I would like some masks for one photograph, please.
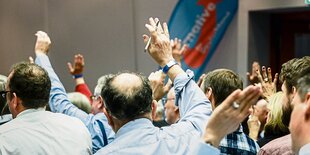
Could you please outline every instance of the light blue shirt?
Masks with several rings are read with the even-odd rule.
[[[58,113],[54,113],[47,111],[43,108],[37,109],[29,109],[25,110],[18,114],[16,118],[0,126],[0,155],[63,155],[61,154],[70,155],[87,155],[92,154],[92,146],[91,137],[87,129],[83,123],[79,119],[62,114]]]
[[[194,81],[192,80],[193,76],[193,72],[188,72],[188,74],[183,74],[179,75],[175,78],[174,85],[177,103],[178,104],[181,118],[178,123],[172,125],[167,127],[158,128],[153,126],[152,122],[149,119],[145,118],[136,119],[125,124],[118,130],[115,136],[115,140],[111,143],[98,151],[96,154],[103,154],[101,155],[110,154],[144,154],[142,155],[154,154],[212,154],[211,155],[220,153],[218,149],[211,146],[203,142],[200,137],[201,137],[205,130],[206,124],[212,112],[211,105],[209,101]]]
[[[112,129],[108,123],[107,119],[104,113],[99,113],[95,115],[91,114],[88,114],[83,111],[79,109],[69,101],[64,87],[60,81],[58,77],[54,71],[47,55],[43,54],[37,54],[35,62],[46,70],[47,70],[49,76],[52,84],[51,88],[49,104],[51,111],[64,114],[78,118],[85,124],[92,137],[93,153],[94,153],[109,143],[113,141],[114,137],[114,133]]]
[[[301,147],[301,149],[300,149],[298,154],[301,155],[309,155],[310,153],[310,143],[307,144]]]

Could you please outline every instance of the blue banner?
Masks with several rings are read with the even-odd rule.
[[[184,56],[182,60],[182,69],[190,69],[194,71],[196,80],[200,77],[211,58],[223,36],[230,22],[232,21],[233,17],[237,11],[238,5],[238,0],[179,0],[172,14],[168,24],[170,32],[170,36],[173,40],[174,37],[181,39],[183,44],[188,44],[189,48],[185,51]]]

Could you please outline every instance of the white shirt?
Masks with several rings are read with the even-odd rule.
[[[43,109],[29,109],[18,114],[16,118],[5,124],[0,127],[0,155],[13,154],[43,154],[53,154],[57,155],[66,154],[72,154],[76,155],[81,154],[91,154],[92,145],[91,140],[90,134],[85,126],[79,119],[67,116],[63,114],[55,113],[48,112]]]
[[[298,154],[301,155],[309,155],[310,153],[310,143],[307,144],[301,147],[301,149],[300,149]]]

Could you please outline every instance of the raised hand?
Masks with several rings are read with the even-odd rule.
[[[180,66],[181,64],[181,60],[185,51],[187,48],[187,44],[184,44],[182,47],[181,40],[177,38],[173,39],[175,40],[171,40],[172,53],[173,57],[179,64]]]
[[[172,51],[172,47],[171,49],[169,34],[168,27],[166,23],[165,24],[164,22],[162,27],[159,23],[157,27],[156,24],[156,23],[160,21],[156,18],[154,20],[151,16],[151,18],[149,18],[149,24],[145,24],[145,27],[149,30],[151,39],[151,41],[150,45],[148,49],[149,53],[156,62],[162,67],[163,67],[171,60],[173,60]],[[144,41],[146,44],[150,36],[144,35],[143,34]]]
[[[30,56],[28,58],[29,62],[33,64],[34,63],[34,59]]]
[[[251,115],[249,115],[249,118],[247,122],[249,130],[249,134],[250,138],[254,139],[252,140],[257,140],[258,134],[259,134],[259,130],[261,125],[260,121],[259,121],[257,116],[254,115],[254,110],[253,108]]]
[[[234,131],[238,128],[240,123],[250,114],[250,109],[252,105],[256,103],[261,93],[259,86],[251,86],[246,87],[243,91],[239,90],[235,91],[230,95],[215,109],[210,118],[208,123],[204,137],[205,141],[211,144],[217,148],[221,140],[226,135]]]
[[[206,75],[207,74],[202,74],[199,78],[197,82],[197,84],[200,88],[201,87],[201,83],[202,85],[204,79]]]
[[[272,77],[272,72],[270,67],[269,66],[266,72],[266,66],[263,66],[262,69],[262,76],[261,73],[260,74],[259,69],[257,72],[259,81],[261,84],[262,92],[263,90],[262,95],[265,99],[269,100],[270,96],[271,96],[276,93],[278,76],[278,73],[275,74],[274,79]]]
[[[261,70],[260,69],[260,66],[258,62],[254,61],[252,65],[252,73],[247,72],[247,76],[249,81],[250,81],[250,83],[254,85],[255,84],[259,83],[259,81],[257,71]]]
[[[35,51],[38,55],[38,53],[44,54],[47,54],[51,44],[51,41],[48,35],[46,35],[48,34],[42,31],[39,31],[34,35],[38,37],[37,38],[35,46]]]
[[[172,82],[169,80],[166,85],[164,85],[164,81],[166,77],[166,73],[165,75],[160,69],[159,71],[153,72],[149,75],[148,79],[149,79],[153,94],[153,99],[157,101],[163,98],[163,97],[170,89],[172,85]]]
[[[83,55],[79,54],[78,54],[74,56],[74,65],[73,65],[69,62],[67,63],[70,74],[75,75],[79,75],[83,73],[84,65],[85,65]]]

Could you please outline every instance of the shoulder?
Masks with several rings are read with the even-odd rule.
[[[292,144],[291,140],[290,135],[286,135],[286,136],[281,137],[273,140],[268,143],[261,148],[261,151],[263,151],[267,153],[278,152],[282,154],[283,153],[288,152],[292,152],[291,146],[292,148]]]

